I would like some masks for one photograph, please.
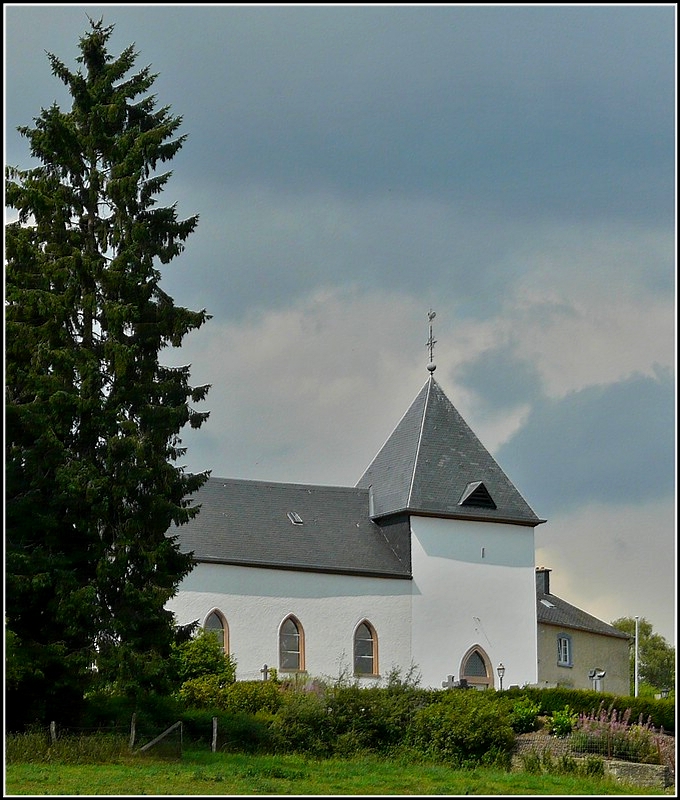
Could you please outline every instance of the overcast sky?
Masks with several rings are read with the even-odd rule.
[[[56,101],[65,111],[71,108],[65,88],[51,73],[45,50],[75,69],[78,39],[88,28],[87,15],[116,25],[109,47],[115,56],[133,42],[139,52],[136,68],[152,65],[158,102],[182,117],[187,143],[172,163],[173,175],[160,199],[201,220],[182,255],[164,270],[163,286],[179,304],[212,313],[212,320],[165,357],[168,363],[191,363],[194,384],[213,384],[203,409],[212,415],[201,430],[184,434],[187,469],[225,477],[354,486],[427,379],[428,310],[434,309],[436,380],[544,523],[536,529],[537,563],[551,568],[553,593],[604,620],[639,615],[675,644],[675,368],[676,347],[675,219],[676,5],[458,6],[5,5],[5,163],[30,166],[27,142],[14,132]]]

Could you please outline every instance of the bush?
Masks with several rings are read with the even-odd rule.
[[[562,710],[567,704],[577,714],[585,714],[596,713],[602,703],[617,710],[622,715],[627,709],[631,709],[631,719],[651,719],[651,725],[672,734],[675,729],[675,704],[673,699],[657,699],[646,697],[638,697],[622,696],[588,690],[579,690],[562,687],[552,688],[525,687],[521,689],[509,689],[503,692],[504,697],[515,700],[527,698],[540,706],[540,715],[550,715],[554,711]]]
[[[231,684],[223,689],[223,703],[222,708],[227,711],[255,714],[261,711],[275,713],[280,707],[283,701],[283,692],[276,683],[269,681],[242,681]]]
[[[201,628],[191,639],[172,646],[171,659],[173,670],[181,682],[209,675],[218,675],[227,683],[233,683],[236,678],[236,662],[233,656],[225,654],[223,648],[214,634],[207,630]]]
[[[209,709],[254,714],[260,711],[275,712],[282,703],[282,693],[278,684],[268,681],[247,681],[228,683],[225,677],[218,675],[207,675],[202,677],[184,681],[178,695],[188,706],[201,709]]]
[[[184,682],[179,689],[178,697],[186,706],[201,709],[211,709],[215,710],[223,708],[223,691],[229,684],[218,675],[206,675],[201,677],[190,679]]]
[[[107,691],[99,691],[87,694],[85,708],[80,721],[80,727],[85,729],[114,728],[120,731],[130,730],[132,715],[136,715],[137,728],[160,731],[179,720],[184,707],[178,698],[171,696],[152,694],[143,695],[136,699],[120,694]]]
[[[510,713],[510,723],[514,732],[518,734],[530,732],[536,730],[538,722],[538,715],[540,711],[540,705],[534,703],[528,698],[523,698],[513,704]]]
[[[515,739],[514,732],[501,705],[483,693],[455,691],[448,693],[442,701],[417,710],[408,732],[408,742],[418,754],[437,761],[444,761],[455,767],[462,767],[502,762],[507,764]]]
[[[315,693],[294,690],[285,692],[283,702],[273,716],[270,727],[276,752],[302,752],[321,757],[330,755],[332,748],[332,731],[326,704],[323,697]]]
[[[394,684],[386,688],[374,687],[361,688],[357,685],[335,687],[327,691],[326,700],[335,737],[344,737],[342,746],[347,747],[347,742],[353,742],[353,746],[377,752],[386,752],[402,742],[405,731],[410,724],[416,710],[429,702],[427,693],[413,687]]]
[[[562,737],[566,736],[571,733],[578,720],[578,716],[567,704],[564,709],[553,712],[551,717],[548,721],[548,729],[551,734],[555,736]]]
[[[270,715],[250,714],[240,712],[228,713],[197,709],[188,709],[182,713],[181,718],[184,725],[184,739],[207,748],[212,748],[213,734],[213,718],[217,719],[217,735],[216,748],[221,751],[253,753],[258,752],[267,752],[271,750],[272,738],[269,731]]]

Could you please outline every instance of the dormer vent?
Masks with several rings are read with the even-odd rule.
[[[459,501],[458,505],[463,506],[471,506],[496,509],[497,507],[483,481],[476,481],[468,484]]]
[[[288,511],[287,515],[291,523],[295,525],[303,525],[303,520],[298,513],[293,511]]]

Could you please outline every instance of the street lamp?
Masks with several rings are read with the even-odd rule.
[[[500,691],[504,690],[503,689],[503,679],[505,672],[505,668],[501,661],[498,666],[497,669],[497,673],[499,677],[500,685]]]

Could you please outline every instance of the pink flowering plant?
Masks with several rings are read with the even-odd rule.
[[[621,716],[614,708],[605,709],[602,703],[597,713],[579,714],[571,740],[571,749],[575,752],[596,753],[604,757],[644,763],[657,764],[661,763],[660,736],[651,723],[651,717],[644,721],[642,715],[636,723],[630,724],[631,709],[627,709]]]

